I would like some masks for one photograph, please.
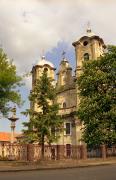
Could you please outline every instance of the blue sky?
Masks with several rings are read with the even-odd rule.
[[[0,0],[0,43],[10,59],[13,59],[15,64],[16,64],[18,73],[22,75],[26,73],[31,71],[33,65],[37,63],[42,55],[43,49],[47,59],[51,61],[57,69],[56,72],[57,72],[61,57],[62,52],[66,50],[66,56],[73,68],[75,68],[75,58],[74,49],[72,46],[72,42],[78,39],[85,33],[88,21],[90,21],[92,30],[98,35],[103,38],[106,44],[115,44],[115,39],[116,23],[114,23],[116,16],[116,0],[64,0],[4,0]],[[19,121],[16,124],[16,131],[20,132],[22,128],[22,122],[26,121],[26,118],[19,113],[24,110],[30,105],[27,98],[31,88],[31,78],[29,77],[25,79],[26,86],[21,88],[21,93],[23,98],[25,102],[21,109],[18,108],[17,115],[19,117]],[[10,122],[0,117],[0,131],[10,131]]]

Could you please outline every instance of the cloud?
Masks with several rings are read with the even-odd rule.
[[[114,38],[115,34],[116,24],[114,24],[114,18],[112,18],[116,16],[115,6],[116,8],[116,1],[114,0],[107,1],[101,0],[72,0],[74,1],[66,0],[31,0],[0,0],[0,39],[3,46],[9,57],[14,59],[19,71],[22,72],[29,71],[34,63],[38,60],[41,55],[43,50],[47,52],[56,47],[59,41],[65,41],[70,44],[75,40],[79,38],[84,32],[86,28],[87,21],[90,21],[95,32],[102,36],[106,41],[108,43],[115,44]]]

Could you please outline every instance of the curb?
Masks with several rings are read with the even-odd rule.
[[[87,168],[98,166],[105,166],[112,165],[116,165],[116,162],[109,162],[105,163],[100,163],[96,164],[98,163],[94,164],[82,164],[75,166],[64,166],[54,167],[56,166],[52,167],[40,167],[34,168],[22,169],[18,168],[20,169],[8,169],[0,170],[0,173],[9,172],[17,172],[32,171],[38,171],[42,170],[40,171],[46,170],[50,170],[65,169],[69,169],[80,168],[84,168],[89,167]]]

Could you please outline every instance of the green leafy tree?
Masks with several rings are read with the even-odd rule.
[[[31,109],[29,109],[23,114],[28,115],[29,113],[30,120],[29,122],[25,122],[24,125],[26,128],[27,126],[27,130],[24,130],[24,134],[27,136],[26,141],[31,142],[39,142],[39,143],[41,146],[41,157],[44,158],[44,148],[45,142],[49,144],[50,144],[55,141],[59,138],[59,134],[62,126],[62,122],[61,118],[58,114],[59,106],[55,101],[56,97],[56,92],[55,88],[52,83],[53,81],[48,77],[47,76],[47,72],[44,71],[42,75],[39,79],[36,80],[36,83],[31,93],[29,98],[31,103]],[[35,106],[39,109],[37,110],[36,108],[35,110]]]
[[[83,135],[83,140],[90,146],[96,146],[102,144],[116,144],[116,90],[116,47],[114,46],[109,46],[107,52],[101,57],[97,59],[99,60],[91,60],[83,63],[83,72],[79,78],[77,83],[78,83],[80,99],[80,105],[78,111],[78,116],[83,123],[84,124]]]
[[[7,115],[8,111],[10,110],[9,103],[12,102],[18,104],[18,105],[21,104],[21,96],[17,89],[16,88],[21,86],[22,85],[21,81],[22,79],[21,77],[17,75],[16,71],[16,67],[17,66],[13,65],[12,61],[9,60],[7,56],[1,48],[0,50],[0,111],[3,115]]]

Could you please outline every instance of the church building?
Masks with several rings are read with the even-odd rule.
[[[62,132],[57,144],[60,145],[64,145],[68,147],[72,145],[80,145],[84,142],[81,141],[82,127],[83,125],[75,114],[78,108],[79,104],[79,100],[77,83],[76,82],[82,71],[82,63],[83,61],[87,61],[92,59],[96,61],[98,57],[102,56],[106,47],[104,43],[103,39],[93,33],[90,28],[88,28],[85,35],[81,37],[77,40],[74,42],[72,44],[75,49],[75,56],[76,66],[74,70],[71,67],[69,61],[65,57],[65,55],[60,61],[60,65],[58,70],[57,71],[57,78],[56,83],[57,95],[56,99],[57,101],[60,105],[59,114],[63,116],[62,117],[64,121],[64,128],[65,128],[64,132]],[[32,89],[34,86],[35,82],[37,78],[41,76],[42,72],[47,69],[48,76],[52,78],[53,79],[55,79],[55,69],[54,65],[43,56],[41,60],[39,61],[37,65],[33,66],[32,71]],[[73,77],[73,73],[72,71],[74,71],[75,75]],[[35,109],[36,111],[36,106]]]

